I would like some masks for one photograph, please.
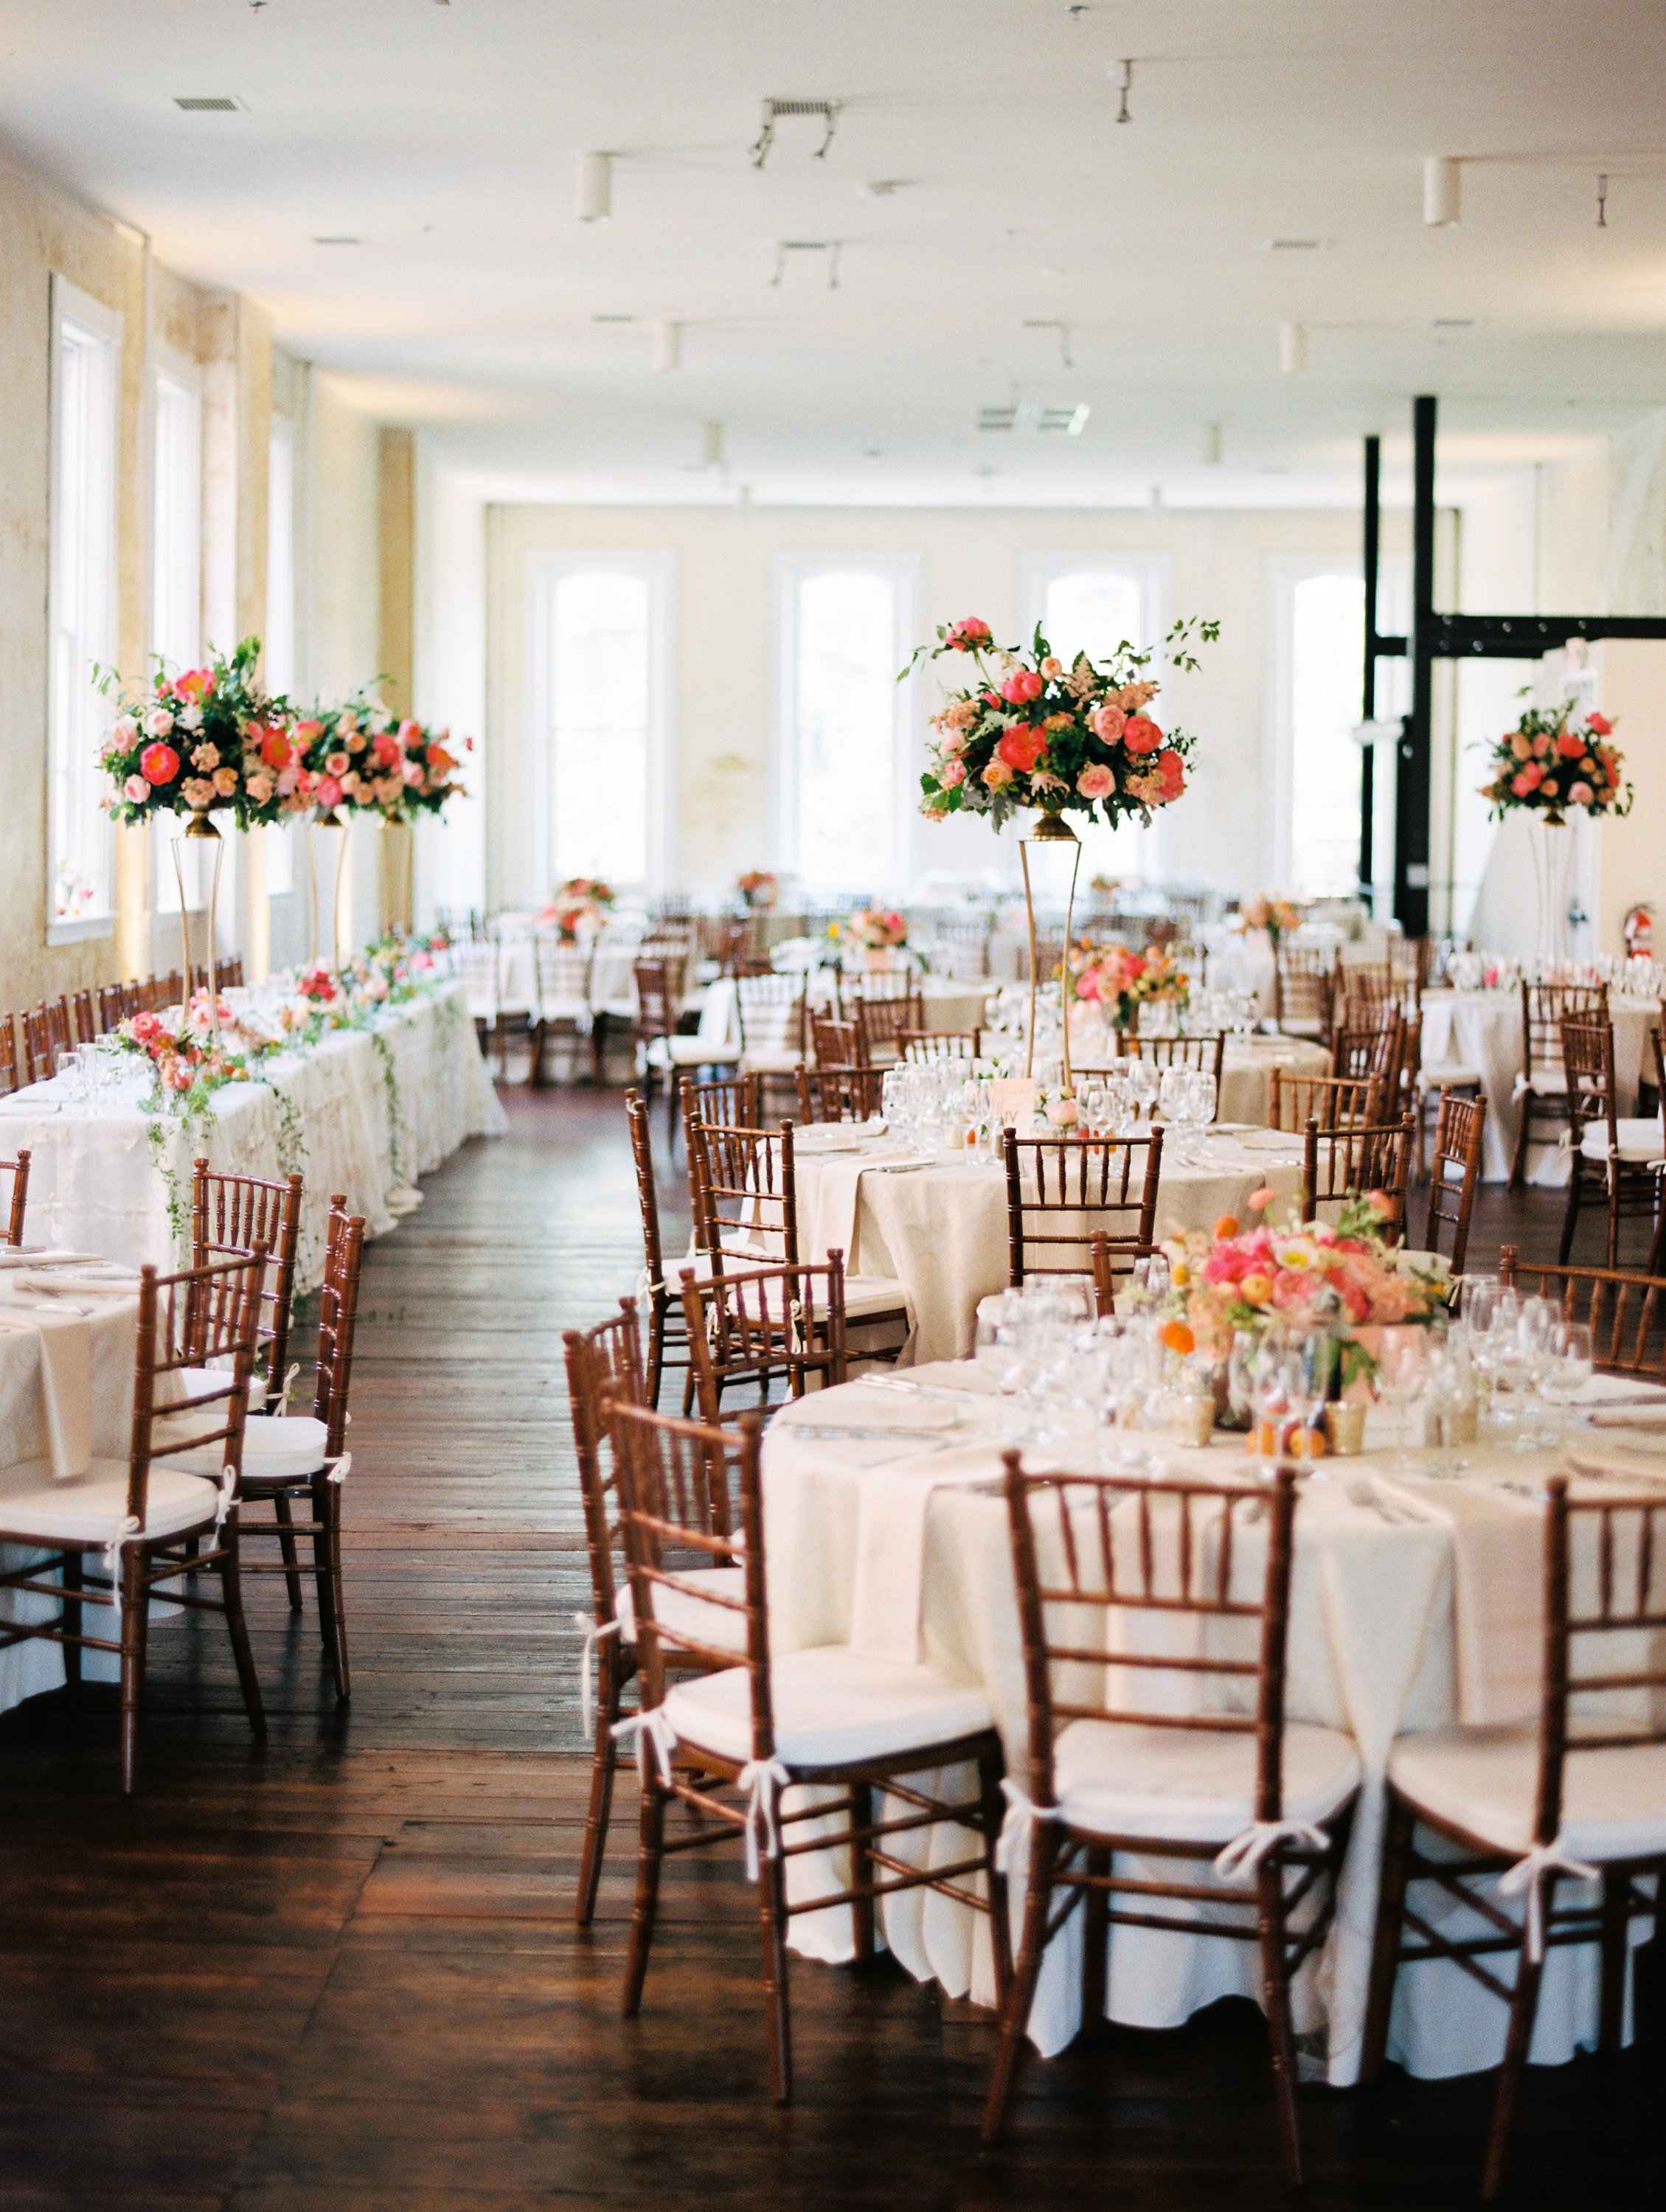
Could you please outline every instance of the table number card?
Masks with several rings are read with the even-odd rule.
[[[988,1085],[988,1099],[992,1116],[1001,1125],[1026,1126],[1035,1109],[1037,1086],[1032,1079],[1025,1078],[994,1079]]]

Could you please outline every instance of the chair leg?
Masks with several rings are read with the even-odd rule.
[[[646,1367],[647,1401],[650,1407],[658,1408],[663,1366],[669,1294],[656,1291],[650,1294],[650,1313]]]
[[[120,1747],[121,1787],[124,1795],[132,1795],[137,1781],[138,1724],[143,1694],[149,1597],[144,1573],[146,1558],[139,1544],[123,1545],[117,1581],[120,1593]]]
[[[1510,1190],[1517,1191],[1524,1188],[1530,1125],[1532,1119],[1532,1093],[1523,1093],[1521,1103],[1521,1114],[1507,1185]]]
[[[1620,1218],[1620,1188],[1617,1168],[1611,1164],[1609,1173],[1609,1184],[1607,1194],[1608,1206],[1608,1255],[1606,1264],[1611,1271],[1619,1267]]]
[[[1103,2021],[1105,2009],[1110,1899],[1107,1891],[1091,1887],[1084,1892],[1084,1943],[1082,1983],[1082,2025],[1085,2032]],[[1085,1854],[1085,1871],[1091,1875],[1110,1876],[1112,1853],[1095,1848]]]
[[[1015,2085],[1024,2038],[1041,1970],[1058,1847],[1055,1832],[1050,1826],[1031,1828],[1031,1855],[1023,1933],[1005,2007],[1002,2010],[996,2059],[982,2125],[981,2140],[985,2148],[993,2146],[1005,2130]]]
[[[83,1587],[83,1561],[79,1552],[63,1554],[60,1570],[64,1595],[62,1603],[62,1626],[67,1637],[78,1637],[83,1631],[84,1608],[79,1594]],[[82,1652],[79,1644],[65,1641],[63,1650],[66,1688],[72,1697],[79,1695],[82,1678]]]
[[[291,1613],[299,1614],[303,1608],[301,1580],[299,1571],[297,1549],[292,1530],[292,1518],[289,1498],[281,1494],[272,1499],[280,1549],[283,1561],[285,1583]]]
[[[224,1554],[218,1567],[227,1622],[241,1692],[252,1732],[258,1741],[264,1741],[267,1734],[262,1696],[243,1609],[240,1580],[238,1510],[234,1505],[224,1522],[219,1539]]]
[[[1389,1790],[1384,1851],[1365,2024],[1360,2080],[1364,2085],[1378,2081],[1384,2063],[1410,1869],[1416,1816],[1409,1803]]]
[[[1629,1874],[1608,1872],[1603,1875],[1600,1946],[1601,1977],[1598,2049],[1605,2054],[1621,2049],[1627,1971],[1629,1965],[1629,1930],[1632,1886]]]
[[[872,1895],[853,1896],[851,1907],[856,1963],[870,1966],[875,1956],[875,1901]],[[860,1782],[852,1784],[853,1826],[860,1830],[871,1826],[874,1817],[874,1795],[872,1784]],[[851,1872],[853,1888],[866,1887],[876,1873],[865,1844],[853,1843]]]
[[[997,1751],[985,1752],[979,1762],[982,1824],[986,1849],[985,1877],[988,1903],[997,2009],[1004,2008],[1010,1992],[1012,1971],[1012,1942],[1006,1881],[994,1863],[1004,1822],[1005,1803],[1000,1787],[1005,1761]]]
[[[1481,2192],[1483,2202],[1495,2199],[1501,2189],[1507,2143],[1515,2113],[1522,2075],[1531,2040],[1542,1972],[1542,1963],[1533,1964],[1527,1956],[1524,1936],[1511,2002],[1505,2055],[1497,2087]],[[1546,1924],[1549,1923],[1557,1878],[1554,1871],[1544,1875],[1542,1903]]]
[[[764,1995],[768,2018],[772,2100],[779,2107],[789,2105],[793,2095],[793,2068],[787,1939],[786,1859],[779,1852],[762,1861],[758,1887],[763,1956]]]
[[[350,1699],[350,1675],[348,1658],[340,1539],[342,1487],[323,1474],[313,1478],[312,1488],[312,1516],[318,1531],[313,1539],[315,1578],[322,1633],[332,1674],[338,1704]]]
[[[615,1770],[616,1747],[611,1731],[620,1713],[620,1671],[609,1639],[599,1645],[599,1680],[590,1790],[575,1909],[575,1922],[579,1927],[589,1927],[593,1917],[610,1819]]]
[[[1281,1849],[1274,1850],[1262,1863],[1258,1875],[1260,1928],[1264,2007],[1267,2016],[1279,2119],[1289,2185],[1299,2189],[1304,2182],[1297,2098],[1297,2066],[1290,2006],[1288,1956]]]
[[[676,1062],[671,1060],[666,1069],[667,1091],[666,1122],[668,1154],[674,1158],[676,1146],[677,1117],[679,1091],[680,1071]]]
[[[652,1773],[642,1780],[636,1889],[632,1914],[623,2008],[625,2017],[638,2014],[656,1919],[664,1837],[666,1796]]]

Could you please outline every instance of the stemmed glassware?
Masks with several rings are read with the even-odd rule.
[[[1552,1411],[1554,1419],[1553,1443],[1565,1439],[1570,1409],[1594,1370],[1594,1349],[1591,1328],[1586,1324],[1557,1319],[1553,1322],[1545,1338],[1538,1388]]]
[[[1409,1449],[1409,1413],[1423,1387],[1428,1347],[1424,1329],[1407,1327],[1384,1330],[1376,1380],[1377,1399],[1396,1415],[1395,1449],[1388,1463],[1389,1472],[1405,1474],[1419,1471]]]

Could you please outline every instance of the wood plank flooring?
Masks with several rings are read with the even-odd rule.
[[[678,2208],[708,2203],[851,2212],[906,2206],[945,2212],[1115,2203],[1134,2212],[1255,2212],[1284,2203],[1259,2021],[1246,2005],[1224,2005],[1169,2035],[1100,2029],[1058,2060],[1026,2068],[1010,2147],[979,2160],[974,2131],[993,2047],[988,2017],[943,2002],[884,1961],[866,1975],[798,1964],[792,1984],[800,2098],[787,2114],[769,2106],[754,1917],[739,1867],[706,1856],[673,1861],[641,2019],[617,2016],[634,1825],[623,1778],[598,1924],[581,1935],[569,1917],[585,1797],[571,1615],[588,1597],[562,1380],[560,1331],[601,1316],[639,1266],[633,1184],[617,1092],[512,1096],[510,1135],[471,1147],[429,1182],[423,1210],[368,1252],[347,1512],[354,1701],[338,1716],[324,1686],[313,1612],[292,1625],[276,1579],[255,1585],[252,1626],[272,1726],[264,1753],[250,1747],[217,1621],[158,1629],[139,1798],[118,1798],[112,1692],[40,1698],[0,1719],[0,2212],[509,2212],[509,2207]],[[1330,2212],[1472,2203],[1489,2082],[1395,2080],[1378,2097],[1306,2092],[1311,2205]],[[1512,2200],[1535,2207],[1658,2205],[1659,2008],[1648,1992],[1645,2039],[1620,2060],[1531,2075]],[[1554,1250],[1555,1202],[1487,1194],[1477,1244]]]

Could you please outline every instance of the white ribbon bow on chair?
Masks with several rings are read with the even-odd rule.
[[[1578,1879],[1594,1881],[1600,1879],[1600,1869],[1573,1858],[1559,1837],[1549,1843],[1536,1844],[1499,1879],[1499,1895],[1512,1896],[1526,1891],[1526,1958],[1535,1966],[1542,1961],[1545,1947],[1544,1878],[1551,1873],[1565,1874]]]
[[[738,1778],[738,1787],[748,1795],[745,1826],[746,1875],[749,1881],[757,1881],[760,1870],[760,1833],[763,1838],[762,1855],[772,1859],[780,1854],[781,1840],[772,1784],[783,1789],[790,1783],[790,1772],[778,1758],[750,1760],[743,1765]]]
[[[1037,1806],[1018,1784],[1004,1778],[1000,1787],[1008,1803],[995,1853],[996,1870],[1005,1875],[1012,1872],[1014,1856],[1021,1844],[1027,1851],[1031,1829],[1038,1823],[1058,1821],[1065,1816],[1060,1808]]]
[[[352,1454],[344,1453],[327,1463],[327,1479],[331,1484],[339,1486],[344,1483],[350,1470],[352,1463]]]
[[[119,1599],[121,1585],[121,1556],[125,1547],[140,1534],[142,1524],[137,1516],[128,1516],[123,1521],[102,1554],[104,1571],[109,1576],[116,1595]]]
[[[593,1675],[598,1659],[600,1641],[618,1633],[620,1624],[617,1619],[599,1626],[592,1613],[576,1611],[572,1617],[574,1624],[585,1632],[580,1663],[581,1726],[587,1736],[593,1735],[594,1721],[594,1692]]]
[[[1213,1863],[1213,1870],[1222,1880],[1233,1881],[1255,1875],[1265,1857],[1285,1842],[1300,1843],[1321,1850],[1329,1849],[1330,1839],[1322,1829],[1310,1823],[1292,1819],[1274,1821],[1254,1821],[1225,1846]]]
[[[656,1707],[637,1714],[629,1715],[612,1726],[610,1732],[615,1740],[635,1735],[637,1764],[642,1778],[647,1780],[648,1748],[651,1745],[661,1783],[668,1788],[672,1779],[672,1762],[677,1742],[676,1732],[661,1708]]]

